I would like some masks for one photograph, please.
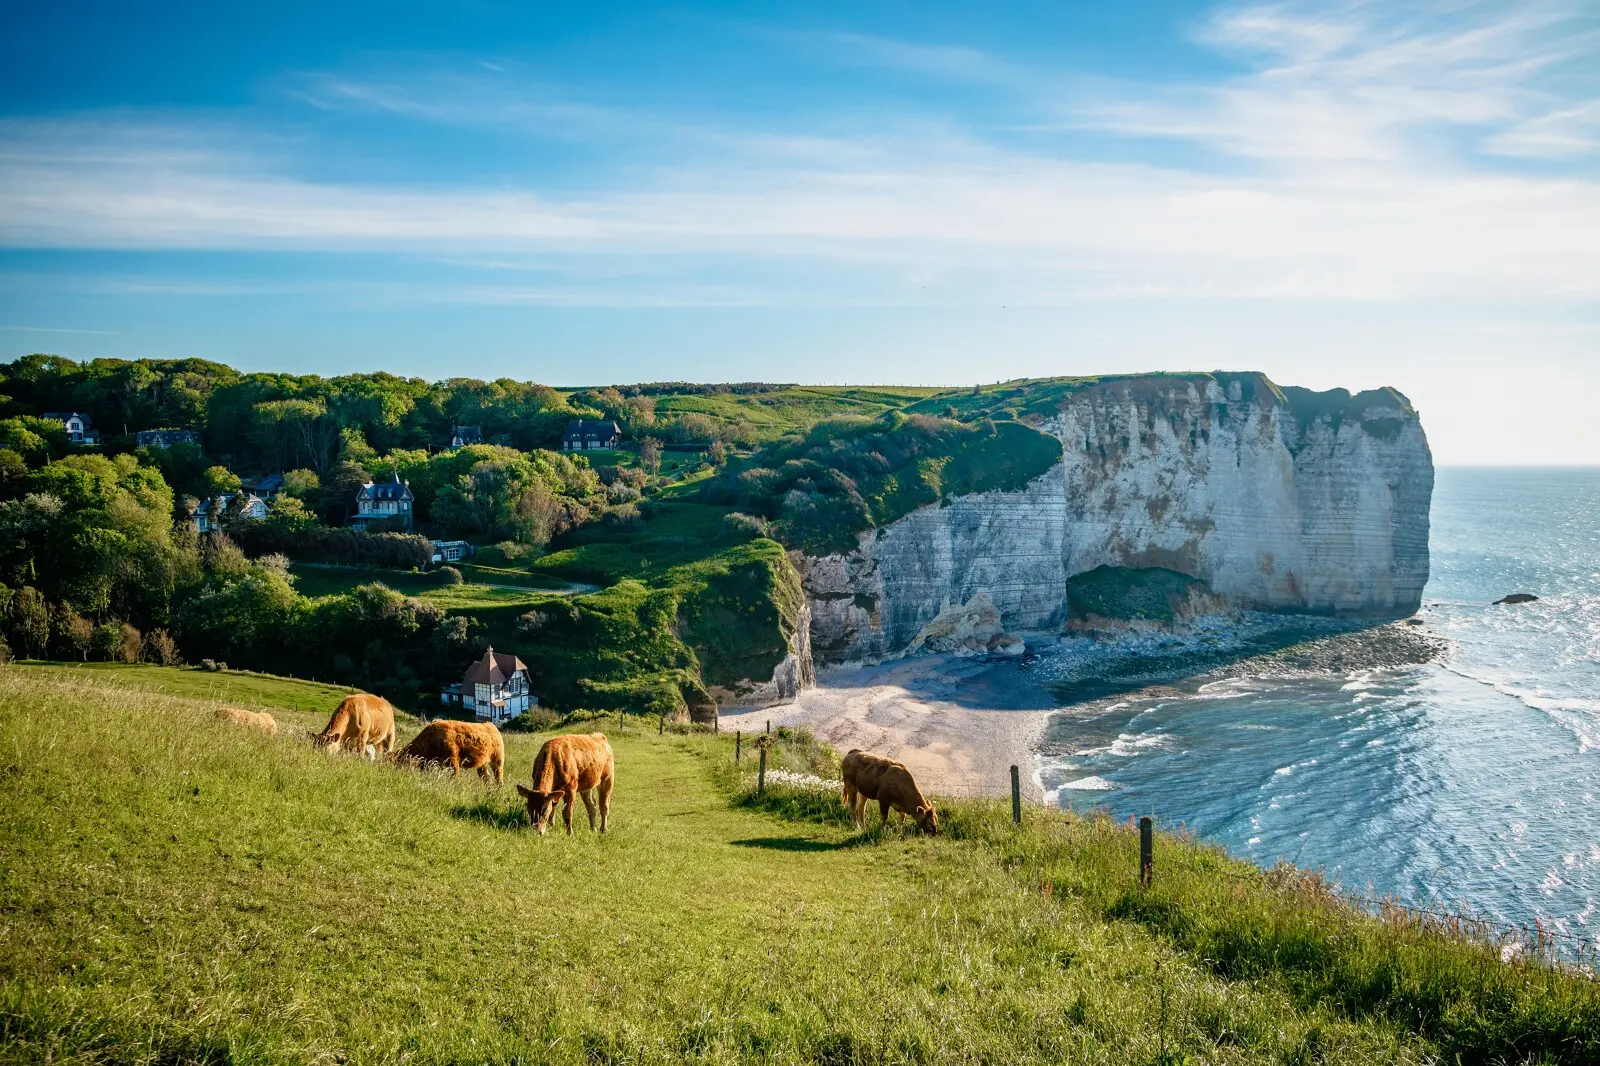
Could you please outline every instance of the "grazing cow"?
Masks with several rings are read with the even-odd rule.
[[[492,774],[496,786],[503,782],[504,743],[500,732],[493,723],[479,723],[448,720],[437,720],[430,723],[395,756],[396,761],[413,763],[420,766],[448,765],[457,777],[462,768],[477,769],[480,777],[487,781]]]
[[[553,737],[542,746],[536,757],[533,768],[534,788],[517,785],[518,792],[526,799],[531,825],[543,836],[553,818],[557,801],[564,799],[563,817],[568,836],[572,834],[572,813],[575,795],[581,797],[588,812],[591,829],[596,829],[596,802],[599,807],[599,831],[605,833],[608,824],[610,801],[614,780],[614,754],[604,734],[593,733],[586,735],[564,735]]]
[[[357,693],[346,697],[335,711],[322,733],[313,735],[314,743],[332,752],[341,748],[360,754],[365,753],[375,760],[378,754],[392,752],[395,741],[394,710],[386,699],[365,693]]]
[[[224,707],[216,709],[215,716],[218,720],[244,727],[259,730],[271,735],[277,735],[278,726],[275,720],[270,714],[263,712],[255,712],[235,707]]]
[[[866,821],[866,805],[869,800],[878,800],[882,820],[886,823],[889,811],[893,809],[900,813],[902,823],[906,814],[910,814],[921,831],[932,834],[938,831],[937,813],[931,803],[924,798],[907,766],[889,759],[852,749],[841,762],[843,786],[842,802],[850,812],[854,823],[859,828],[864,828]]]

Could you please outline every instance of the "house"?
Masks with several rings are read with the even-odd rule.
[[[96,445],[100,442],[98,432],[94,429],[89,415],[78,412],[44,412],[43,417],[61,422],[65,428],[69,442],[82,445]]]
[[[437,563],[456,562],[469,557],[473,554],[473,546],[465,540],[453,540],[451,541],[432,541],[432,562]]]
[[[260,520],[267,518],[268,511],[267,502],[254,493],[246,492],[242,500],[235,505],[235,499],[239,494],[223,494],[201,503],[192,518],[199,533],[221,530],[224,521],[230,517]]]
[[[136,446],[165,449],[177,444],[191,444],[197,446],[201,446],[201,435],[197,430],[165,428],[166,429],[141,430],[136,433]]]
[[[456,449],[469,445],[482,444],[484,440],[480,426],[453,426],[450,447]]]
[[[473,663],[464,674],[461,682],[445,686],[441,693],[441,702],[447,706],[458,706],[473,712],[477,718],[499,723],[515,717],[538,705],[537,698],[531,694],[529,675],[526,665],[514,655],[497,653],[490,647],[483,658]]]
[[[352,528],[366,529],[370,523],[377,522],[401,523],[408,532],[412,530],[414,497],[407,482],[402,482],[397,471],[391,480],[367,482],[359,491],[356,499],[357,513],[350,523]]]
[[[570,421],[562,437],[561,447],[564,451],[598,449],[611,449],[619,446],[622,439],[621,429],[615,421],[578,421]]]
[[[285,492],[285,479],[283,473],[273,473],[251,481],[243,482],[243,488],[264,499],[268,500]]]

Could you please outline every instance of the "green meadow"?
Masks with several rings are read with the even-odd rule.
[[[578,833],[530,833],[511,783],[526,779],[543,734],[509,734],[505,787],[319,753],[295,734],[322,721],[340,693],[231,673],[16,665],[0,669],[0,1061],[67,1063],[1136,1063],[1594,1062],[1600,1055],[1600,998],[1592,981],[1531,962],[1501,964],[1498,950],[1433,927],[1359,916],[1292,871],[1264,872],[1178,837],[1160,837],[1155,886],[1136,884],[1136,834],[1123,825],[1030,810],[1018,829],[1001,803],[947,802],[939,837],[846,825],[833,789],[785,783],[755,794],[753,744],[736,769],[728,735],[657,733],[654,723],[610,718],[573,727],[610,734],[619,765],[611,834]],[[772,767],[830,775],[834,756],[801,735],[778,736]],[[272,705],[285,728],[275,739],[213,720],[220,703]]]

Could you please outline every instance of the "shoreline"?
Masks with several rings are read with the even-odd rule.
[[[1056,745],[1045,742],[1052,722],[1059,717],[1086,717],[1114,702],[1159,697],[1184,687],[1240,676],[1331,675],[1359,670],[1397,669],[1437,661],[1448,649],[1450,642],[1404,620],[1347,632],[1311,636],[1276,649],[1245,654],[1228,663],[1194,663],[1195,669],[1185,673],[1186,656],[1175,653],[1162,665],[1176,676],[1131,683],[1117,691],[1079,700],[1061,699],[1061,678],[1040,677],[1028,668],[1041,657],[1033,653],[1023,658],[942,654],[918,655],[877,664],[826,667],[818,671],[816,684],[787,704],[721,715],[720,728],[759,734],[767,725],[807,728],[842,754],[855,747],[904,762],[927,792],[950,796],[1007,795],[1011,765],[1020,767],[1023,794],[1034,803],[1044,802],[1047,792],[1041,780],[1042,762]],[[1060,638],[1053,635],[1029,637],[1029,651],[1050,653]]]
[[[721,729],[760,733],[766,724],[806,728],[841,754],[857,747],[905,763],[926,792],[951,796],[1008,794],[1010,766],[1019,766],[1024,793],[1038,803],[1045,793],[1037,777],[1037,749],[1056,710],[1046,691],[1029,691],[1028,685],[1009,695],[995,681],[995,660],[935,653],[868,666],[829,667],[818,672],[816,684],[785,705],[721,716]]]

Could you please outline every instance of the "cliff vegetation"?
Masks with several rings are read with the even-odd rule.
[[[891,523],[920,507],[970,493],[1019,490],[1061,460],[1060,441],[1023,425],[982,420],[974,424],[925,415],[906,416],[893,412],[878,419],[831,419],[770,445],[746,461],[734,464],[702,489],[702,499],[728,505],[771,522],[771,534],[785,544],[817,556],[853,550],[859,533]]]

